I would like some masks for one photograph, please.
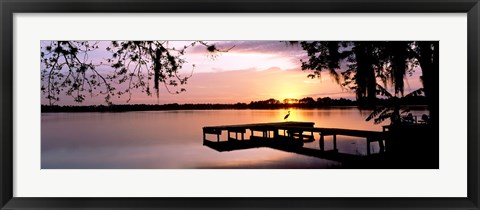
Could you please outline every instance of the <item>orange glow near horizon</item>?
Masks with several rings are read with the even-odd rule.
[[[171,87],[171,91],[175,91],[185,87],[186,91],[179,94],[170,94],[161,83],[158,100],[155,94],[148,95],[140,89],[132,90],[132,97],[129,104],[162,104],[177,103],[181,104],[190,103],[248,103],[273,98],[283,103],[283,99],[301,99],[307,97],[311,97],[315,100],[320,97],[355,99],[355,94],[351,91],[341,87],[328,73],[322,73],[320,78],[310,79],[306,76],[312,72],[301,70],[300,56],[305,54],[300,46],[292,47],[286,47],[284,43],[269,42],[267,43],[243,41],[243,48],[238,44],[229,52],[220,54],[215,59],[207,58],[204,51],[186,53],[184,58],[187,62],[179,73],[183,75],[189,75],[192,70],[191,64],[195,64],[193,75],[183,87]],[[64,96],[58,105],[91,105],[106,104],[101,95],[94,97],[86,96],[86,101],[80,104],[73,102],[72,97]],[[408,79],[405,94],[422,86],[419,77],[422,71],[417,71]],[[128,94],[119,97],[117,95],[111,100],[116,104],[127,104]],[[48,104],[48,100],[42,95],[42,104]],[[125,88],[126,84],[118,85],[117,89]],[[108,72],[112,70],[102,67],[102,71]],[[225,46],[233,46],[228,42]]]

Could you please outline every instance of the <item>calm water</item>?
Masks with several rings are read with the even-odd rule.
[[[225,152],[218,152],[202,145],[202,127],[216,125],[252,123],[275,122],[283,121],[286,110],[182,110],[180,111],[155,111],[112,113],[42,113],[41,122],[41,160],[43,169],[152,169],[215,168],[324,168],[339,167],[340,163],[266,148],[262,148]],[[305,110],[293,109],[288,121],[308,121],[315,122],[315,127],[330,127],[382,131],[381,126],[365,121],[370,111],[360,111],[355,108],[343,108],[341,109],[323,109]],[[337,136],[337,144],[340,152],[362,155],[366,155],[366,141],[361,138]],[[326,137],[326,149],[332,149],[332,137]],[[305,147],[319,148],[318,141],[305,144]],[[428,111],[413,111],[414,115],[419,116]],[[378,152],[378,146],[372,144],[372,152]],[[221,138],[225,139],[227,134],[223,133]],[[209,138],[214,139],[214,135]]]

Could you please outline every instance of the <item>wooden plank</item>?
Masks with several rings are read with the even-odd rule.
[[[314,123],[315,122],[276,122],[272,123],[263,123],[247,124],[231,125],[211,126],[207,126],[203,128],[211,128],[223,130],[227,130],[229,128],[243,128],[247,129],[255,127],[268,126],[298,126],[313,127]]]
[[[204,127],[203,130],[204,133],[209,134],[221,134],[221,131],[223,130],[219,129],[210,127]]]
[[[244,133],[246,132],[246,128],[241,127],[235,128],[237,127],[230,127],[226,129],[228,132]]]
[[[359,137],[367,137],[378,138],[382,138],[384,134],[382,131],[378,131],[356,130],[352,129],[330,128],[309,127],[289,126],[277,126],[278,129],[284,129],[294,133],[303,132],[316,132],[323,133],[324,136],[329,135],[341,135]]]
[[[338,135],[343,135],[359,137],[365,137],[376,138],[380,138],[382,135],[383,137],[383,132],[379,131],[372,131],[360,130],[342,129],[334,129],[330,132],[332,132]]]

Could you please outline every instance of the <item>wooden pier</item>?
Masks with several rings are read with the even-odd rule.
[[[314,122],[277,122],[275,123],[263,123],[235,125],[209,126],[203,128],[203,144],[218,151],[227,151],[263,147],[267,147],[289,152],[294,152],[300,154],[318,157],[343,162],[358,159],[358,155],[339,153],[337,146],[337,135],[359,137],[365,138],[367,149],[367,155],[371,155],[370,147],[372,142],[378,142],[381,154],[385,151],[386,132],[335,128],[326,128],[314,127]],[[315,141],[314,134],[319,134],[319,149],[305,148],[303,146],[304,142],[310,142]],[[325,136],[332,136],[333,140],[333,150],[325,151]],[[206,135],[216,135],[216,140],[208,140]],[[226,131],[227,137],[224,141],[221,138],[222,131]],[[245,136],[248,129],[250,132],[250,138],[246,140]]]

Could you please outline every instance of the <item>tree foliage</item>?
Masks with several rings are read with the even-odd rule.
[[[373,119],[375,124],[379,124],[387,119],[391,119],[391,124],[399,123],[401,114],[411,112],[407,107],[400,107],[399,101],[403,98],[416,97],[421,95],[424,93],[424,89],[420,88],[414,91],[413,91],[401,98],[391,94],[385,89],[382,86],[378,85],[378,89],[377,91],[379,95],[387,97],[386,102],[381,106],[376,107],[370,115],[366,119],[367,122]]]
[[[387,119],[391,119],[391,123],[396,124],[400,119],[400,100],[406,99],[422,95],[426,96],[428,103],[432,103],[431,98],[435,87],[432,87],[432,80],[433,74],[438,73],[439,67],[439,41],[351,41],[347,42],[337,41],[304,41],[300,43],[303,49],[307,52],[308,60],[302,61],[302,70],[313,71],[313,74],[307,75],[311,78],[320,77],[322,71],[328,71],[341,86],[355,91],[357,99],[364,106],[374,107],[374,111],[365,119],[368,121],[373,119],[376,125]],[[411,76],[416,67],[420,67],[422,72],[421,78],[423,87],[404,96],[404,79],[407,75]],[[375,105],[377,95],[387,99],[386,103],[379,106]],[[392,87],[394,91],[393,94],[387,91],[388,86]],[[404,109],[403,113],[408,112],[408,109]],[[346,66],[345,70],[342,69],[342,65]],[[378,84],[379,80],[384,85]]]
[[[431,89],[429,81],[431,78],[431,72],[438,71],[438,42],[420,41],[302,41],[300,43],[303,49],[307,52],[308,60],[302,60],[302,70],[312,71],[314,73],[307,75],[311,78],[320,77],[323,71],[329,72],[335,79],[341,85],[356,92],[357,99],[367,98],[368,103],[374,102],[377,95],[378,81],[382,82],[384,87],[392,86],[394,90],[394,95],[404,96],[404,79],[406,75],[412,75],[415,68],[420,66],[422,70],[422,78],[425,90],[427,96]]]
[[[170,93],[177,94],[186,90],[182,87],[192,75],[195,66],[192,65],[191,73],[187,75],[180,75],[179,71],[186,62],[184,56],[188,48],[198,45],[203,46],[213,59],[218,52],[226,52],[231,49],[223,50],[218,48],[213,44],[201,41],[194,41],[179,47],[173,46],[167,41],[111,41],[107,46],[104,42],[86,41],[48,41],[41,44],[41,78],[42,82],[41,91],[49,101],[50,104],[54,104],[60,100],[62,94],[72,97],[75,102],[83,102],[87,96],[103,96],[107,104],[111,104],[112,97],[128,94],[128,103],[132,95],[132,90],[138,89],[148,95],[152,95],[152,87],[155,91],[157,96],[161,83]],[[99,53],[99,51],[108,56],[101,59],[88,57],[93,53]]]

